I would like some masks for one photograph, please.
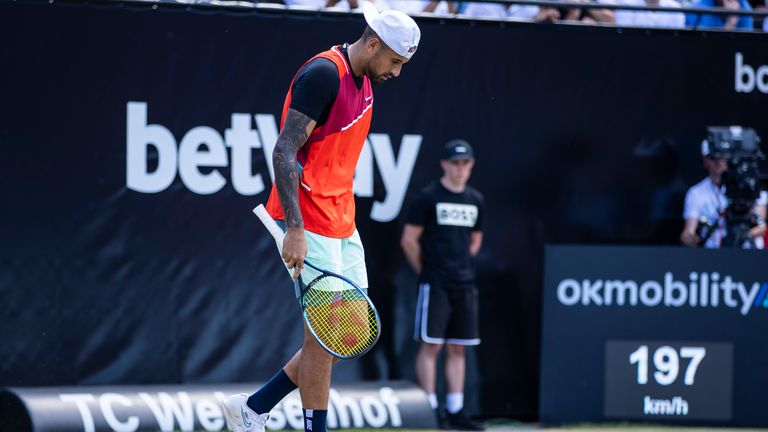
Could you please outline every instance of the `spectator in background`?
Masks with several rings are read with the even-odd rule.
[[[704,141],[702,145],[702,155],[704,165],[708,173],[707,177],[689,189],[685,198],[684,212],[685,226],[680,236],[682,244],[691,247],[701,246],[702,241],[705,248],[719,248],[723,239],[726,235],[726,226],[725,213],[729,203],[723,183],[723,173],[727,171],[727,160],[711,153],[708,142]],[[757,216],[758,225],[749,230],[749,237],[754,240],[754,248],[763,249],[764,245],[762,238],[766,231],[765,219],[768,200],[768,194],[762,192],[756,201],[753,211]],[[698,228],[701,221],[712,227],[707,230],[706,238],[702,239]]]
[[[686,26],[701,29],[718,29],[732,30],[736,29],[743,30],[754,30],[754,25],[752,16],[742,16],[732,15],[728,16],[722,15],[696,14],[686,14]],[[690,6],[700,8],[713,8],[717,7],[734,10],[753,10],[747,0],[697,0]]]
[[[301,6],[319,10],[324,8],[342,10],[346,11],[360,9],[362,1],[368,1],[374,4],[379,11],[389,9],[386,0],[285,0],[285,4],[288,6]]]
[[[614,11],[607,9],[594,8],[584,9],[562,7],[564,8],[541,7],[538,14],[533,18],[537,22],[574,21],[578,21],[586,23],[601,23],[612,24],[616,23]],[[567,0],[563,3],[589,3],[614,4],[613,0]]]
[[[458,12],[458,5],[456,2],[421,0],[317,0],[284,0],[286,5],[290,7],[301,7],[319,10],[322,9],[333,9],[349,11],[360,9],[362,1],[369,1],[374,4],[379,11],[391,9],[398,10],[407,14],[432,13],[442,15],[454,14]]]
[[[440,179],[423,189],[409,211],[401,240],[401,244],[408,262],[419,276],[419,290],[414,337],[421,345],[416,361],[416,372],[418,380],[438,418],[438,426],[442,429],[480,431],[483,426],[470,420],[464,412],[465,347],[480,344],[478,290],[475,283],[475,258],[482,244],[482,222],[484,211],[484,200],[481,193],[467,184],[474,164],[472,147],[464,140],[452,140],[445,145],[440,163],[444,173]],[[447,391],[446,400],[447,416],[439,408],[436,393],[437,358],[444,345],[446,346],[445,373]]]
[[[495,19],[517,18],[528,19],[532,19],[539,13],[539,7],[532,5],[522,5],[516,4],[507,6],[502,4],[471,2],[465,5],[465,9],[460,14],[467,17],[473,17]]]
[[[284,0],[286,6],[293,7],[299,7],[320,10],[326,8],[335,8],[343,10],[357,9],[357,0],[305,0]]]
[[[454,14],[458,12],[458,6],[456,2],[422,0],[421,0],[389,0],[388,4],[391,9],[395,9],[410,15],[420,13],[432,13],[441,15]]]
[[[685,28],[685,14],[676,12],[642,11],[615,10],[616,24],[619,26],[653,28]],[[674,8],[679,8],[682,6],[675,0],[617,0],[618,5],[659,7]]]

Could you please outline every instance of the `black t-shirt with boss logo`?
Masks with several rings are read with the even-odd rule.
[[[425,227],[420,240],[422,259],[422,273],[420,279],[424,282],[443,283],[472,283],[475,279],[475,263],[469,249],[471,232],[482,230],[482,218],[484,210],[484,198],[480,192],[468,185],[462,194],[448,191],[438,180],[423,189],[412,205],[406,219],[406,223]]]

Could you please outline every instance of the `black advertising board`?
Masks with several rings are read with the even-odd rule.
[[[4,161],[0,218],[0,329],[5,339],[0,350],[0,384],[12,386],[250,382],[266,380],[294,353],[302,339],[298,310],[272,241],[250,211],[266,199],[272,183],[270,159],[285,91],[298,67],[316,53],[338,43],[354,41],[363,32],[362,15],[124,2],[4,2],[0,2],[0,54],[4,60],[0,73],[0,160]],[[338,381],[414,378],[413,363],[418,346],[412,338],[417,286],[399,247],[403,215],[417,191],[441,175],[438,161],[442,144],[453,138],[464,138],[474,145],[478,163],[470,182],[486,196],[485,241],[477,260],[480,294],[482,344],[470,356],[467,401],[479,415],[537,418],[544,243],[676,243],[685,188],[702,178],[698,149],[707,124],[752,125],[764,137],[766,35],[640,30],[418,18],[423,37],[418,50],[399,78],[376,87],[372,128],[356,174],[357,224],[365,246],[371,292],[384,324],[381,340],[372,353],[333,372]],[[268,350],[258,342],[270,334]]]
[[[759,329],[765,325],[768,291],[767,252],[731,249],[707,250],[671,247],[549,246],[546,253],[540,406],[542,420],[552,422],[597,421],[649,421],[669,423],[733,425],[762,427],[768,424],[768,414],[760,408],[768,382],[761,369],[768,356],[766,336]]]

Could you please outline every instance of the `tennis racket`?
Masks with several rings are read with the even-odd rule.
[[[380,335],[380,318],[374,305],[363,289],[349,279],[330,271],[320,268],[305,259],[304,264],[321,273],[306,285],[300,276],[298,280],[300,291],[299,300],[304,320],[310,332],[320,345],[333,356],[343,359],[356,358],[368,352],[378,340]],[[285,233],[267,212],[262,204],[253,209],[253,211],[277,242],[281,252]]]

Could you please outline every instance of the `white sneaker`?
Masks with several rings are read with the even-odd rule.
[[[248,398],[247,394],[242,393],[233,395],[222,401],[220,403],[228,428],[234,432],[264,432],[267,420],[269,419],[269,413],[263,414],[258,414],[248,407],[246,403]]]

